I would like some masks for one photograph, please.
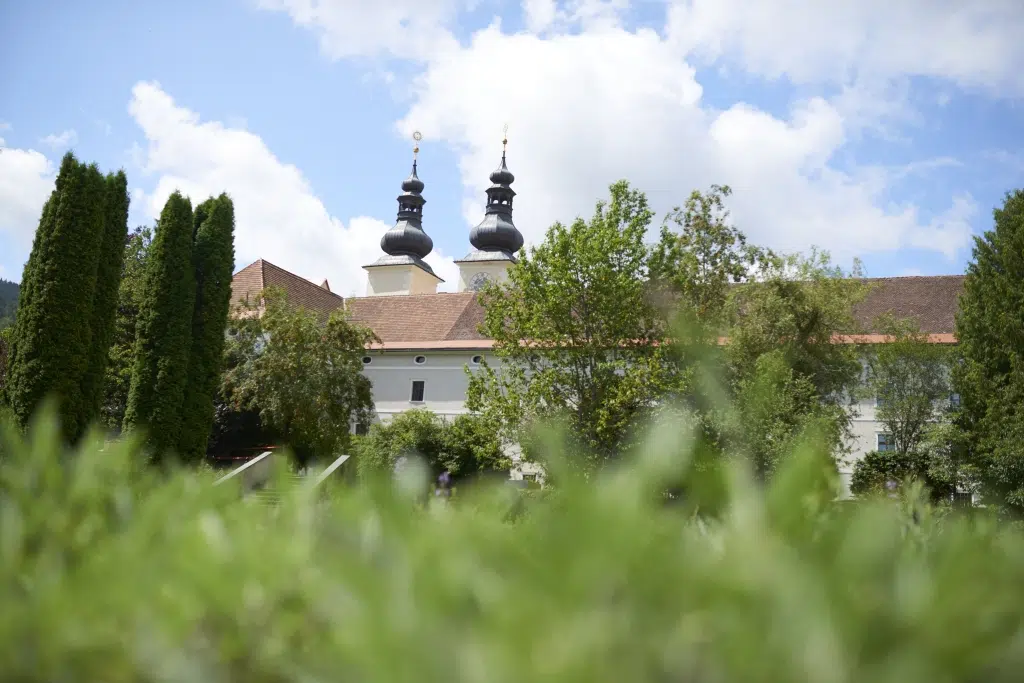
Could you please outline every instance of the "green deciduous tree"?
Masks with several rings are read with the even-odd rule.
[[[145,427],[150,448],[157,457],[172,453],[178,445],[182,416],[181,411],[186,388],[195,295],[195,278],[192,260],[193,228],[193,214],[190,200],[175,191],[166,202],[148,254],[143,298],[140,307],[136,338],[135,363],[125,416],[125,428]]]
[[[942,414],[950,394],[949,364],[950,354],[947,346],[929,343],[927,335],[920,332],[918,324],[914,320],[896,319],[888,315],[875,325],[876,330],[890,338],[886,343],[875,345],[867,349],[868,372],[866,387],[869,395],[877,399],[876,419],[892,437],[894,449],[899,457],[917,451],[929,428]]]
[[[83,165],[69,152],[63,159],[54,190],[44,207],[31,252],[23,274],[18,316],[13,339],[8,382],[5,387],[7,399],[18,422],[24,427],[43,398],[51,394],[57,398],[65,438],[76,441],[96,416],[98,402],[91,370],[100,355],[99,347],[107,340],[106,329],[99,324],[106,319],[106,307],[115,305],[107,294],[112,274],[105,272],[117,249],[106,249],[105,233],[108,223],[116,232],[121,202],[128,202],[126,197],[115,199],[108,216],[106,207],[109,185],[114,198],[123,176],[106,180],[95,165]],[[103,282],[100,298],[96,296],[98,279]]]
[[[728,343],[725,349],[726,382],[731,391],[740,421],[757,420],[772,438],[761,439],[746,426],[738,431],[736,417],[721,422],[722,447],[726,450],[739,443],[761,475],[773,472],[796,436],[812,427],[832,455],[841,457],[849,430],[853,395],[863,371],[857,348],[851,343],[834,343],[857,330],[851,307],[866,294],[857,267],[849,274],[831,264],[826,253],[814,251],[808,256],[775,257],[764,262],[759,278],[733,290],[728,303]]]
[[[712,185],[708,192],[694,191],[683,206],[674,208],[666,217],[662,227],[659,241],[652,250],[649,265],[650,278],[653,283],[665,286],[674,294],[673,303],[690,324],[701,324],[717,335],[720,331],[731,284],[744,282],[771,256],[771,252],[747,243],[746,235],[728,222],[729,213],[725,207],[725,200],[732,192],[728,186]]]
[[[969,457],[981,481],[983,494],[988,501],[1015,515],[1024,514],[1024,341],[1024,189],[1008,193],[1002,206],[994,211],[994,228],[975,238],[972,262],[968,266],[963,293],[960,298],[956,326],[961,362],[954,364],[954,383],[963,401],[957,421],[969,445]]]
[[[350,442],[350,420],[367,421],[373,406],[370,381],[362,374],[362,359],[366,345],[374,339],[372,332],[350,322],[343,311],[335,311],[325,323],[317,313],[289,305],[283,292],[270,288],[262,294],[264,305],[262,312],[253,304],[234,323],[227,350],[229,360],[222,391],[236,410],[257,409],[265,425],[279,433],[303,463],[314,457],[328,458],[342,454]]]
[[[480,371],[470,374],[467,406],[486,415],[509,440],[521,440],[524,430],[539,419],[564,418],[574,443],[592,464],[614,456],[654,402],[665,392],[668,380],[660,342],[665,328],[649,294],[647,279],[647,248],[643,239],[653,216],[644,195],[623,181],[610,186],[610,202],[601,201],[589,222],[580,218],[568,226],[554,223],[541,244],[519,255],[519,261],[510,268],[508,284],[488,287],[482,294],[487,314],[482,330],[492,340],[500,366],[482,365]]]
[[[219,387],[224,358],[225,331],[230,307],[232,271],[234,262],[234,212],[232,200],[225,194],[200,204],[195,213],[195,236],[193,250],[196,285],[195,306],[192,318],[191,352],[189,356],[188,379],[182,409],[182,420],[178,452],[186,460],[197,461],[204,457],[214,417],[214,399]]]

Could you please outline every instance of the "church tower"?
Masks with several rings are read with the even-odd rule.
[[[364,267],[368,273],[368,283],[367,296],[380,296],[436,293],[438,284],[443,282],[423,259],[432,251],[433,241],[422,229],[422,211],[426,201],[421,194],[425,184],[417,176],[418,145],[414,150],[414,158],[411,175],[400,185],[403,192],[397,199],[399,207],[396,224],[381,238],[381,248],[386,254],[374,263]],[[418,142],[421,134],[416,133],[413,138]]]
[[[491,185],[486,191],[487,204],[483,221],[470,231],[470,241],[474,249],[463,259],[456,261],[460,270],[458,291],[477,291],[488,281],[502,282],[506,279],[508,268],[516,262],[515,254],[523,247],[524,239],[512,221],[512,205],[515,192],[510,186],[514,181],[514,176],[506,166],[507,138],[502,141],[503,151],[499,168],[490,175]]]

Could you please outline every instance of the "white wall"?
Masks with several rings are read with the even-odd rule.
[[[492,282],[502,283],[508,280],[508,270],[511,265],[509,261],[485,261],[473,262],[459,262],[459,281],[457,287],[458,292],[468,291],[470,283],[473,277],[482,272],[490,278]]]
[[[366,356],[371,362],[363,366],[363,372],[372,382],[376,413],[380,421],[386,422],[399,413],[415,408],[424,408],[449,419],[469,411],[464,407],[469,380],[464,369],[476,371],[480,366],[473,362],[474,357],[483,358],[493,365],[497,362],[495,357],[482,350],[462,350],[458,351],[369,351]],[[849,495],[849,486],[854,464],[877,447],[877,436],[884,430],[875,418],[875,399],[863,398],[855,404],[852,419],[852,442],[848,444],[851,451],[839,468],[845,495]],[[524,475],[539,472],[539,468],[531,464],[518,465],[511,474],[511,479],[522,479]],[[413,380],[424,381],[424,399],[422,403],[414,403],[411,399]],[[517,446],[508,453],[518,462],[519,450]],[[414,361],[421,356],[425,361],[419,365]]]
[[[496,362],[494,357],[481,350],[459,351],[411,351],[389,352],[371,351],[364,356],[371,361],[363,365],[363,373],[372,381],[375,410],[379,421],[386,422],[401,412],[416,408],[426,409],[448,419],[470,412],[465,407],[469,381],[466,369],[475,372],[480,368],[479,360],[485,359],[492,364]],[[515,464],[510,474],[510,479],[517,480],[540,473],[540,468],[533,463],[520,463],[520,447],[512,444],[507,453]],[[413,381],[424,381],[423,402],[411,401]],[[418,356],[425,362],[415,363]]]
[[[386,352],[372,351],[367,353],[370,363],[364,364],[363,372],[372,382],[375,405],[378,416],[384,421],[396,414],[414,408],[424,408],[441,415],[451,417],[468,412],[465,408],[465,400],[468,387],[466,368],[474,370],[480,366],[472,362],[474,357],[487,358],[483,351],[466,351],[452,352],[432,351]],[[424,381],[424,399],[422,403],[414,403],[411,399],[413,380]],[[421,357],[426,361],[421,364],[415,362],[416,357]]]
[[[416,265],[395,265],[367,266],[368,276],[367,296],[391,296],[402,295],[435,294],[441,280]]]

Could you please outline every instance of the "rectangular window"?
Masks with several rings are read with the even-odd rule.
[[[960,395],[957,393],[952,393],[949,400],[952,407],[957,408],[960,406]]]
[[[877,407],[881,407],[885,404],[885,400],[883,397],[877,396],[876,395],[875,402],[875,406]]]
[[[355,434],[360,436],[364,436],[368,434],[369,425],[365,422],[357,422],[355,426]]]
[[[411,398],[411,402],[420,403],[424,401],[425,382],[421,380],[414,380],[412,383]]]
[[[895,446],[891,435],[882,433],[877,435],[877,451],[881,452],[886,451],[891,451],[895,449]]]

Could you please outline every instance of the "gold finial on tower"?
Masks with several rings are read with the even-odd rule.
[[[502,142],[503,146],[503,156],[507,148],[507,142],[508,142],[507,138],[508,124],[506,123],[503,128],[503,138]]]
[[[419,131],[415,131],[412,135],[414,142],[414,146],[413,150],[414,156],[414,162],[416,161],[419,150],[418,142],[422,139],[422,135]]]

